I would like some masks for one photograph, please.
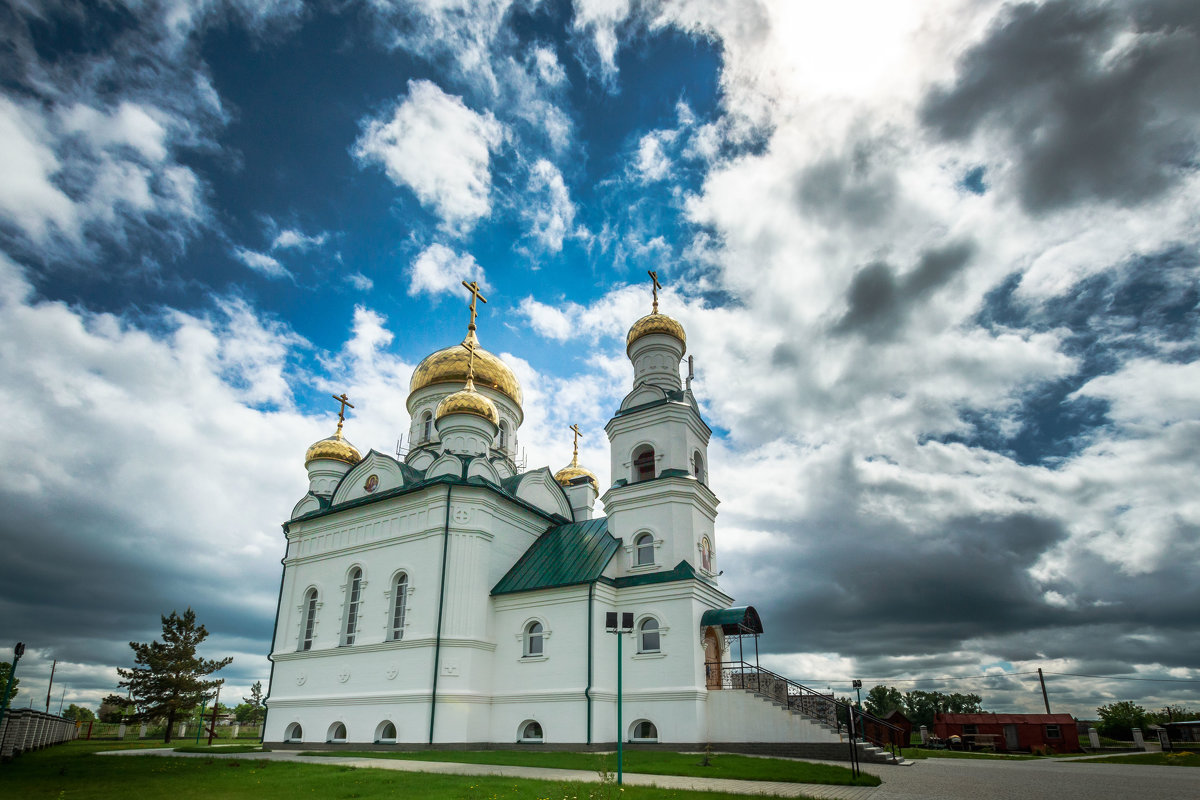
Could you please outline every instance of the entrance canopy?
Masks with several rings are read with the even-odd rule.
[[[726,635],[759,634],[763,632],[762,623],[754,607],[749,606],[718,609],[710,609],[704,612],[701,621],[701,627],[719,626]]]

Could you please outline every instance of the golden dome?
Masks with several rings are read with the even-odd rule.
[[[684,346],[684,352],[686,352],[686,334],[681,324],[674,319],[664,314],[653,313],[643,317],[635,322],[628,332],[627,341],[627,351],[632,347],[633,343],[644,336],[651,334],[665,334],[677,338]]]
[[[414,371],[410,383],[410,393],[431,385],[448,383],[461,385],[467,380],[469,352],[461,343],[435,352],[421,361]],[[498,357],[479,347],[474,332],[470,331],[464,343],[474,342],[474,381],[480,385],[488,387],[506,396],[520,407],[523,399],[520,385],[515,375]]]
[[[475,390],[469,380],[465,388],[442,399],[436,408],[435,419],[439,420],[450,414],[469,414],[489,420],[494,426],[499,427],[499,417],[495,406],[490,399]]]
[[[585,478],[599,494],[598,481],[596,475],[584,467],[579,466],[575,460],[572,464],[559,470],[553,476],[558,485],[566,487],[576,482],[581,478]]]
[[[361,459],[359,451],[342,437],[340,424],[338,430],[333,436],[320,440],[309,447],[306,453],[305,460],[305,467],[314,460],[323,459],[341,461],[352,466],[357,464]]]

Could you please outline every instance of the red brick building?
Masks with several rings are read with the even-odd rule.
[[[1000,752],[1031,751],[1037,748],[1045,748],[1057,753],[1081,751],[1076,722],[1070,714],[945,714],[935,714],[934,735],[944,740],[958,735],[966,746],[981,748],[991,747]]]

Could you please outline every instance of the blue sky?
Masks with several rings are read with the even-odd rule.
[[[485,3],[116,1],[15,4],[1,13],[8,43],[0,67],[0,395],[11,412],[0,457],[6,476],[0,538],[13,578],[0,585],[0,641],[25,639],[31,694],[55,657],[68,701],[94,702],[112,689],[129,640],[153,637],[159,614],[191,604],[213,632],[213,655],[235,654],[231,687],[263,679],[283,541],[278,527],[304,488],[303,449],[333,429],[332,393],[348,392],[356,406],[346,431],[356,446],[390,452],[408,425],[404,404],[410,371],[425,354],[459,340],[466,322],[461,279],[486,285],[479,336],[518,371],[527,397],[519,440],[532,466],[565,464],[573,422],[584,428],[583,460],[608,481],[604,425],[630,384],[623,333],[648,307],[645,270],[656,269],[666,285],[662,307],[686,325],[704,414],[717,433],[710,453],[724,589],[763,612],[769,665],[794,677],[848,691],[849,679],[955,677],[943,689],[980,691],[996,711],[1039,708],[1028,669],[1200,682],[1196,629],[1200,512],[1195,493],[1200,416],[1197,253],[1200,16],[1187,4],[1163,1],[844,3],[489,0]],[[1051,681],[1055,704],[1085,716],[1110,699],[1196,703],[1195,684],[1058,678]]]

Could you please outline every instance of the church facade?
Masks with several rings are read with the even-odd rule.
[[[567,468],[518,471],[515,442],[523,417],[521,386],[505,363],[479,346],[475,322],[478,287],[471,285],[471,322],[463,343],[432,353],[417,366],[409,386],[410,448],[401,460],[372,450],[363,456],[343,437],[341,418],[334,436],[311,445],[305,459],[311,485],[284,526],[287,544],[271,658],[272,673],[263,741],[272,746],[553,744],[596,745],[616,742],[702,743],[708,741],[823,740],[817,725],[789,718],[762,726],[763,701],[744,692],[720,691],[720,662],[729,655],[722,626],[705,622],[739,613],[718,586],[717,506],[707,478],[709,430],[679,369],[687,347],[684,327],[657,308],[632,324],[626,349],[634,367],[633,386],[608,424],[612,483],[602,494],[606,517],[594,512],[600,489],[595,475],[578,463],[578,449]],[[617,732],[618,636],[621,644],[623,720]],[[622,630],[608,630],[613,611]]]

